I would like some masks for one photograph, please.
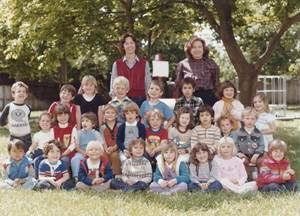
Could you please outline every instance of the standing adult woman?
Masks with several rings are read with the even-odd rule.
[[[125,33],[121,38],[120,43],[120,47],[119,45],[120,50],[124,56],[114,62],[112,69],[111,80],[111,93],[112,91],[112,84],[114,79],[118,76],[122,76],[126,77],[129,81],[130,86],[129,91],[127,95],[135,102],[140,106],[146,98],[146,92],[150,83],[151,79],[149,64],[147,61],[137,56],[138,49],[139,47],[138,42],[134,35],[130,33]]]
[[[209,51],[204,40],[198,37],[194,37],[185,45],[185,50],[187,58],[183,60],[178,64],[177,68],[177,72],[176,85],[179,86],[181,80],[186,77],[191,77],[195,80],[196,84],[195,91],[194,95],[201,98],[205,104],[212,106],[217,100],[215,93],[219,82],[219,68],[215,61],[208,57]]]

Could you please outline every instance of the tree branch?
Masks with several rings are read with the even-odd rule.
[[[219,29],[220,27],[216,20],[214,15],[212,11],[208,10],[207,6],[203,4],[204,3],[200,1],[202,0],[175,0],[174,3],[180,3],[186,5],[190,5],[197,8],[199,12],[201,12],[207,20],[213,29],[219,34],[220,29]]]
[[[263,66],[269,59],[270,58],[273,51],[278,43],[279,43],[280,39],[283,35],[294,23],[299,22],[300,22],[300,13],[297,14],[291,17],[287,17],[281,24],[280,28],[279,29],[273,36],[270,40],[267,47],[265,51],[258,59],[255,65],[255,68],[260,71]]]

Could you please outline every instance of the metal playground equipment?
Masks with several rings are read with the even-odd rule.
[[[269,100],[269,105],[272,110],[278,110],[283,111],[283,115],[277,115],[278,118],[287,116],[286,115],[287,103],[287,77],[283,75],[283,76],[260,75],[258,78],[257,88],[257,92],[261,92],[265,94]],[[236,77],[235,82],[237,89],[238,87],[238,80]]]

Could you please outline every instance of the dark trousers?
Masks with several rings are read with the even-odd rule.
[[[41,190],[45,189],[49,189],[51,190],[56,189],[56,187],[48,181],[46,180],[39,180],[34,189]],[[60,189],[66,190],[70,190],[74,188],[75,186],[75,182],[71,179],[70,179],[65,182],[61,184]]]
[[[193,182],[188,184],[188,190],[189,192],[193,192],[199,190],[200,190],[204,192],[212,192],[220,190],[222,190],[222,188],[223,188],[221,183],[217,180],[209,184],[208,189],[204,190],[201,190],[200,186],[196,183]],[[203,182],[201,183],[205,183],[207,182]]]
[[[203,101],[205,105],[206,104],[212,106],[213,106],[216,101],[217,103],[217,98],[215,94],[214,90],[209,90],[200,89],[196,90],[194,94],[196,97],[200,97]]]
[[[127,183],[123,182],[123,180],[117,178],[112,180],[110,185],[111,189],[122,190],[126,192],[132,191],[133,192],[139,191],[140,190],[144,190],[148,188],[148,184],[144,182],[140,181],[139,181],[132,185],[128,185]]]
[[[287,192],[287,191],[291,192],[295,192],[297,189],[296,183],[291,181],[288,181],[284,183],[271,183],[266,185],[259,189],[260,191],[265,192]]]

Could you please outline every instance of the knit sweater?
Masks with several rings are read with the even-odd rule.
[[[145,182],[146,183],[150,183],[152,179],[152,170],[150,162],[145,158],[143,156],[142,158],[136,159],[130,158],[126,160],[123,166],[122,171],[122,179],[125,183],[126,182],[129,180],[134,182],[135,183],[139,181]]]
[[[200,125],[198,126],[197,126],[192,130],[191,141],[191,148],[193,148],[197,143],[202,142],[206,143],[210,149],[216,149],[217,146],[221,136],[220,129],[217,127],[213,125],[212,124],[209,128],[205,128]]]

